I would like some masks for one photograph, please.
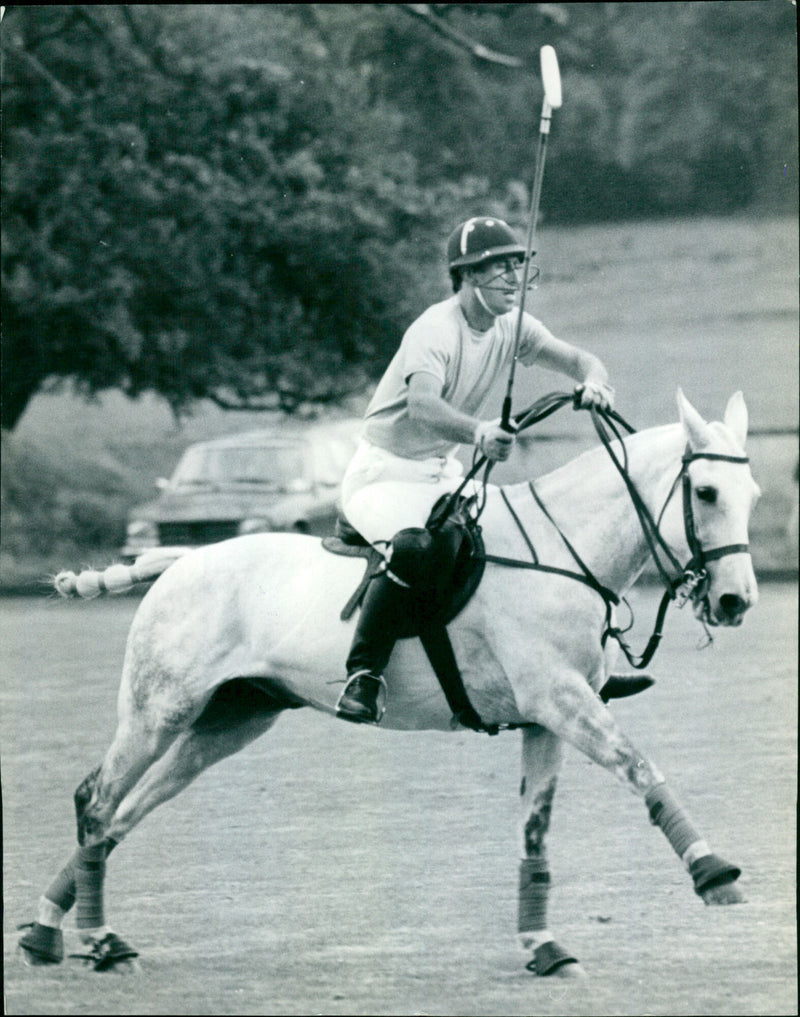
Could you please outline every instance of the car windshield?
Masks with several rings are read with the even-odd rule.
[[[309,485],[306,450],[300,443],[251,446],[232,446],[221,448],[199,446],[188,449],[172,476],[172,487],[177,488],[218,488],[233,485],[255,485],[275,491],[290,491],[307,489]]]

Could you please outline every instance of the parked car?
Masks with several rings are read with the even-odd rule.
[[[193,444],[186,449],[170,479],[155,482],[162,492],[156,499],[136,507],[130,512],[125,545],[120,553],[130,562],[143,552],[158,547],[195,547],[250,533],[269,531],[291,531],[319,535],[332,533],[338,511],[341,478],[357,444],[360,422],[348,420],[293,430],[279,429],[252,431]]]

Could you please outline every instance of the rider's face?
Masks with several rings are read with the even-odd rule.
[[[479,289],[488,308],[495,315],[505,314],[514,307],[520,288],[522,263],[518,258],[504,257],[490,260],[472,268],[468,279],[475,288]]]

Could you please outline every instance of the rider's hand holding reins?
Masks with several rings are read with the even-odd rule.
[[[577,407],[585,409],[593,408],[607,410],[613,409],[615,394],[614,389],[608,383],[587,381],[575,387],[575,398]]]
[[[516,440],[516,426],[513,421],[508,422],[508,429],[502,425],[501,419],[488,422],[479,422],[475,431],[474,443],[484,456],[493,461],[506,461],[510,455]]]

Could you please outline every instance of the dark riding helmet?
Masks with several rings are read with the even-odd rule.
[[[508,224],[496,217],[475,217],[459,225],[450,235],[447,246],[447,260],[449,270],[475,265],[492,258],[514,256],[524,259],[526,252],[525,247],[520,244]]]

